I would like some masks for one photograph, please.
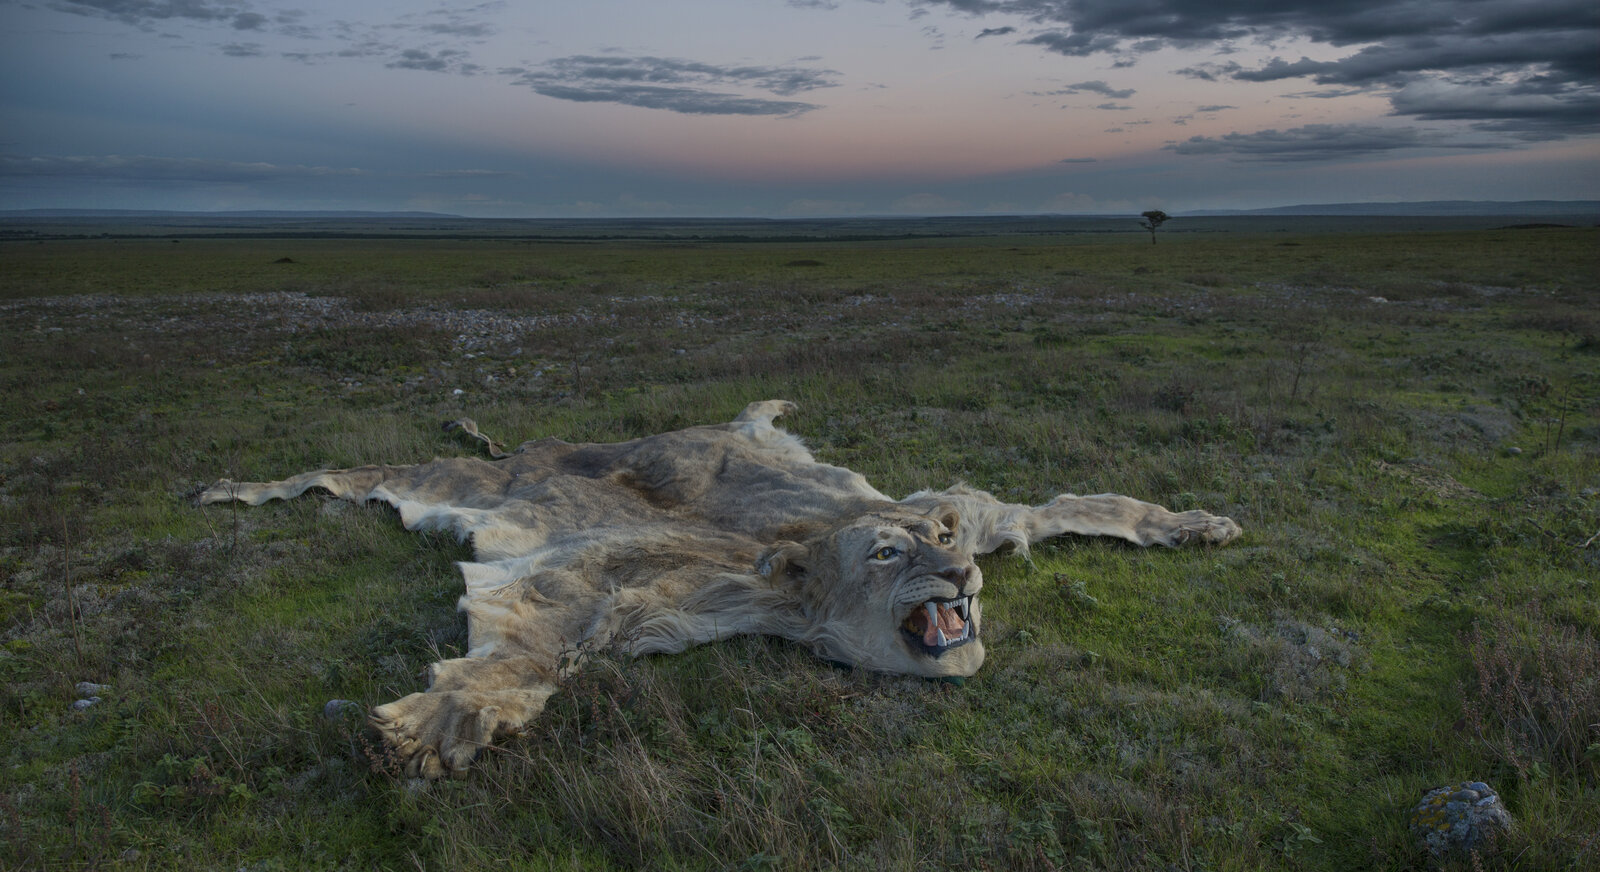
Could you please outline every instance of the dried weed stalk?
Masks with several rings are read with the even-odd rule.
[[[1465,638],[1473,668],[1474,686],[1463,689],[1464,719],[1471,734],[1498,760],[1509,765],[1525,780],[1557,770],[1592,773],[1600,759],[1600,644],[1592,633],[1545,621],[1536,602],[1526,607],[1533,629],[1520,629],[1506,610],[1487,622],[1476,625]]]

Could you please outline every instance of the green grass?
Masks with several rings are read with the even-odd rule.
[[[1498,788],[1519,826],[1495,851],[1445,868],[1586,869],[1600,861],[1600,541],[1600,281],[1593,229],[1387,234],[1137,234],[854,242],[536,243],[515,240],[131,239],[0,243],[0,724],[0,865],[27,868],[1308,869],[1435,869],[1407,835],[1403,815],[1430,787],[1482,778]],[[354,716],[323,716],[329,699],[374,706],[422,688],[425,664],[466,647],[453,563],[470,552],[446,536],[405,534],[391,510],[310,499],[255,508],[193,507],[191,494],[217,477],[264,480],[315,468],[472,453],[437,423],[467,414],[498,439],[612,440],[722,419],[767,396],[801,403],[787,424],[825,461],[850,466],[895,495],[964,480],[1014,502],[1107,491],[1235,516],[1246,535],[1229,548],[1152,551],[1076,538],[984,559],[989,663],[962,687],[838,670],[779,640],[740,639],[669,657],[601,661],[567,687],[530,731],[459,780],[419,786],[400,780]],[[285,306],[344,308],[291,332]],[[484,334],[445,317],[466,309],[509,326]],[[98,705],[73,711],[78,681],[109,685]]]

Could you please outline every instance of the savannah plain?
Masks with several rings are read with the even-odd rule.
[[[841,232],[649,227],[575,235],[318,229],[293,233],[159,228],[0,243],[0,867],[24,869],[469,869],[1586,870],[1600,865],[1600,229],[1193,223],[1177,218],[1156,234],[1003,226]],[[405,533],[392,509],[313,498],[252,508],[196,507],[191,498],[214,479],[269,480],[312,469],[477,453],[439,423],[466,416],[499,440],[611,441],[731,418],[751,399],[792,398],[800,411],[782,423],[826,462],[850,467],[893,496],[964,481],[1014,503],[1109,491],[1235,517],[1245,534],[1230,547],[1164,550],[1072,537],[982,559],[988,663],[962,686],[838,669],[780,641],[748,637],[664,658],[602,659],[563,689],[540,720],[457,780],[407,783],[364,730],[363,710],[423,688],[425,664],[464,650],[456,562],[470,549],[445,535]],[[1478,854],[1433,860],[1413,843],[1404,815],[1431,788],[1470,780],[1493,784],[1517,826]]]

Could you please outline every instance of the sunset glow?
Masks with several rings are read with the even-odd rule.
[[[71,0],[42,4],[1,1],[0,208],[279,209],[422,209],[480,216],[865,214],[928,211],[1107,212],[1138,204],[1187,209],[1404,199],[1572,199],[1600,197],[1600,94],[1596,87],[1600,22],[1588,0],[1423,1],[1397,12],[1380,2],[1276,4],[1259,14],[1195,0],[1129,5],[1103,0],[766,0],[667,4],[610,0],[567,6],[489,2],[339,2],[310,7],[259,0]]]

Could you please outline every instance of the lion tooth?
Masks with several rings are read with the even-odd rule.
[[[941,647],[946,647],[949,643],[942,629],[938,629],[937,632],[938,645]]]
[[[931,601],[927,601],[924,605],[929,621],[929,625],[933,627],[937,627],[939,623],[938,619],[937,604]]]

